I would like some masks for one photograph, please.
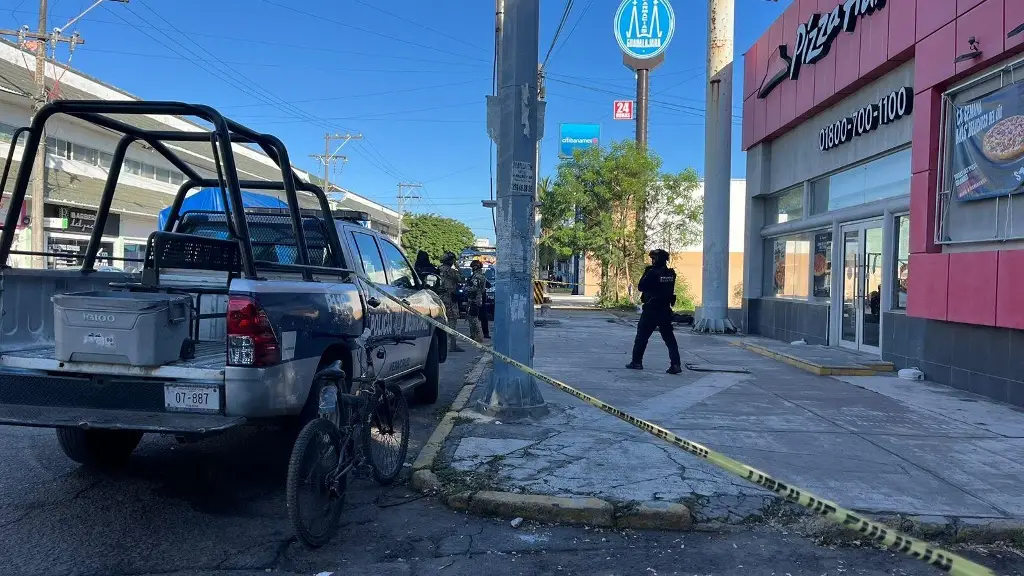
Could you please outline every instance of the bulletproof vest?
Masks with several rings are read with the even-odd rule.
[[[667,305],[672,306],[675,302],[674,290],[675,288],[676,274],[673,269],[665,267],[666,268],[652,268],[646,273],[654,276],[657,281],[653,283],[653,289],[643,295],[647,298],[643,302],[648,303]]]

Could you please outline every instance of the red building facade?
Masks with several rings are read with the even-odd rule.
[[[1024,77],[1024,0],[796,0],[744,55],[742,146],[748,153],[748,220],[745,319],[748,331],[782,339],[851,347],[875,353],[901,367],[920,367],[929,379],[1024,407],[1024,207],[1024,188],[995,188],[975,164],[963,167],[955,147],[980,124],[966,115],[979,113],[972,104],[1010,93]],[[1006,107],[993,108],[978,141],[1003,117],[1018,117],[1024,133],[1024,102],[1018,112],[1009,99]],[[1024,154],[1024,137],[1007,130],[1020,156],[1004,156],[994,170],[1014,168]],[[985,183],[994,193],[981,198],[962,191]]]

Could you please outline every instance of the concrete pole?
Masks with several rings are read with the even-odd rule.
[[[649,85],[649,80],[650,70],[642,68],[635,71],[637,83],[636,96],[636,132],[635,137],[637,145],[642,149],[646,149],[648,137]]]
[[[38,253],[32,257],[32,268],[46,268],[44,257],[38,254],[46,251],[44,240],[44,214],[46,179],[46,137],[40,139],[32,174],[32,183],[30,212],[31,251]],[[36,54],[35,79],[37,91],[37,97],[34,107],[34,112],[38,112],[47,102],[48,97],[45,79],[46,49],[49,41],[43,37],[47,34],[47,13],[48,9],[47,0],[40,0],[38,28],[38,34]]]
[[[704,242],[701,317],[694,327],[694,331],[713,333],[734,332],[735,328],[728,318],[729,226],[730,210],[731,148],[733,70],[734,0],[708,0],[708,75],[706,115],[706,154],[704,180]]]
[[[499,53],[498,96],[501,110],[497,148],[496,220],[497,256],[495,282],[495,316],[493,343],[497,351],[529,366],[533,365],[533,342],[534,316],[532,284],[534,228],[534,190],[536,178],[537,122],[539,18],[539,0],[504,0],[504,28]],[[535,379],[500,361],[495,361],[491,378],[477,407],[485,413],[506,418],[542,415],[547,409]]]

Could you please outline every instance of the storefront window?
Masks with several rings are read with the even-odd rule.
[[[910,169],[911,152],[908,148],[875,160],[812,182],[811,203],[812,215],[863,204],[887,198],[910,194],[911,167]]]
[[[124,243],[124,260],[122,266],[125,272],[138,272],[142,270],[144,264],[141,261],[145,256],[146,246],[141,244]],[[130,259],[136,259],[140,261],[133,261]]]
[[[909,262],[910,216],[906,215],[895,218],[895,252],[894,289],[892,303],[892,310],[905,310],[907,306],[907,297]]]
[[[830,298],[831,294],[832,270],[832,232],[818,232],[813,235],[813,246],[814,250],[813,261],[813,277],[812,296],[816,298]]]
[[[768,252],[771,258],[771,264],[767,269],[766,288],[769,294],[780,297],[806,298],[808,294],[809,277],[811,268],[811,240],[807,234],[796,235],[776,238],[766,240]]]
[[[769,223],[782,223],[801,219],[803,216],[803,206],[804,204],[803,185],[801,185],[779,193],[769,198],[767,202],[768,215],[767,219]]]

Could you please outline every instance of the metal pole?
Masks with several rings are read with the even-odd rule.
[[[32,257],[32,268],[45,268],[44,256],[38,255],[45,252],[44,233],[44,215],[46,172],[46,140],[45,136],[39,140],[39,146],[33,170],[32,193],[30,212],[31,224],[31,241],[32,251],[38,253]],[[41,37],[37,41],[36,56],[35,79],[37,90],[37,98],[34,104],[34,113],[38,112],[46,103],[48,98],[45,79],[46,51],[48,42],[43,35],[47,34],[47,22],[48,0],[40,0],[38,27],[38,32]]]
[[[648,137],[648,117],[649,79],[650,69],[638,69],[636,72],[637,88],[636,95],[637,99],[636,122],[636,141],[638,146],[646,150]]]
[[[733,50],[734,0],[708,0],[708,71],[704,189],[704,238],[702,304],[701,317],[694,327],[694,331],[711,333],[734,332],[735,328],[728,317],[728,278],[731,159],[731,122],[733,79]]]
[[[537,121],[539,16],[539,0],[505,0],[505,30],[500,45],[498,95],[501,109],[497,153],[497,256],[495,282],[496,317],[493,343],[497,351],[529,366],[533,365],[533,326],[532,267],[534,232],[534,185],[536,174]],[[502,362],[496,362],[491,379],[478,406],[482,412],[507,418],[542,415],[547,409],[535,379]]]

